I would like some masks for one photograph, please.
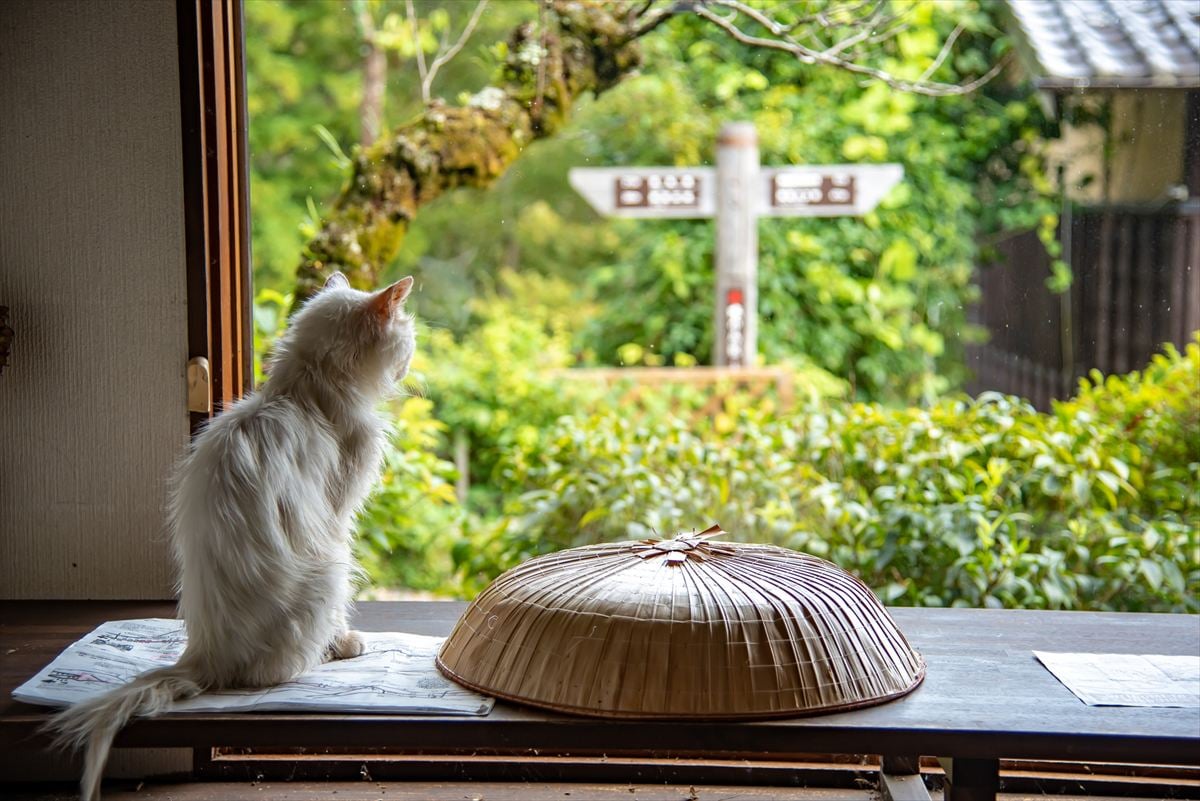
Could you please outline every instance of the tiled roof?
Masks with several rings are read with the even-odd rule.
[[[1016,22],[1039,67],[1038,84],[1044,88],[1103,87],[1200,87],[1200,0],[1006,0]]]

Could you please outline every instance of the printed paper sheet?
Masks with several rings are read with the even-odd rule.
[[[1200,708],[1200,656],[1143,655],[1078,653],[1059,653],[1034,651],[1035,656],[1050,672],[1084,703],[1095,706],[1170,707]]]
[[[413,634],[363,632],[366,652],[357,658],[326,663],[290,682],[266,689],[211,692],[175,703],[172,711],[220,712],[251,711],[291,711],[442,715],[487,715],[495,700],[471,691],[442,677],[433,660],[444,639]],[[173,664],[185,648],[186,636],[183,621],[164,619],[108,621],[68,648],[31,679],[12,692],[16,700],[39,705],[67,706],[113,689],[145,671]]]

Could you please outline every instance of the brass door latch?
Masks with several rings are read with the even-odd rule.
[[[211,376],[209,361],[204,357],[194,357],[187,362],[187,406],[189,412],[211,413],[212,409]]]

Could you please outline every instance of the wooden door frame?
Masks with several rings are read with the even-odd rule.
[[[179,49],[184,177],[189,361],[200,356],[208,360],[211,382],[209,411],[191,411],[192,431],[252,388],[253,345],[247,136],[243,12],[241,0],[176,0]]]

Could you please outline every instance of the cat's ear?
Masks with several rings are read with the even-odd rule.
[[[322,289],[341,288],[349,288],[350,284],[346,276],[339,271],[335,271],[329,275],[324,284]]]
[[[383,319],[390,318],[400,307],[410,294],[414,281],[412,277],[408,276],[380,291],[369,300],[369,307],[375,315]]]

